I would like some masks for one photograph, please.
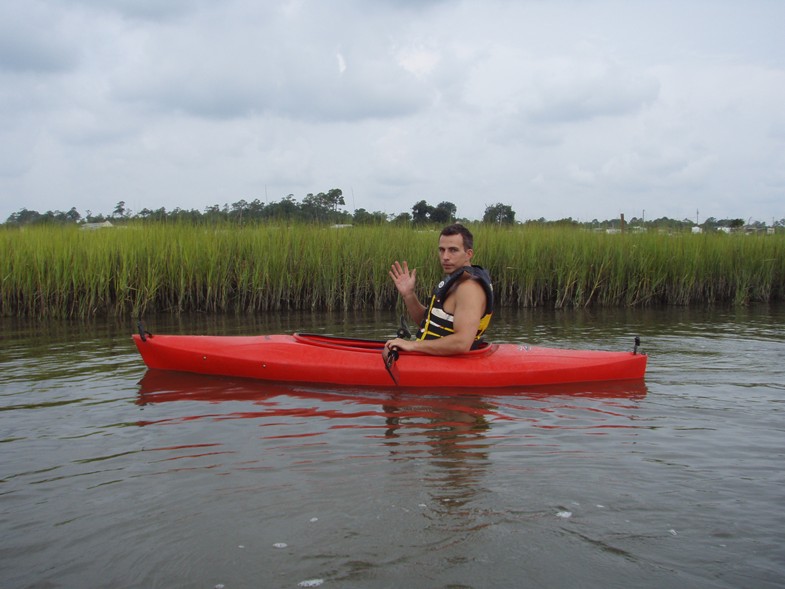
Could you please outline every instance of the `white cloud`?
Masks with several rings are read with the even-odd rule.
[[[408,47],[400,49],[397,53],[398,63],[407,71],[419,77],[424,77],[432,73],[440,61],[440,57],[437,51],[420,46],[418,47]]]
[[[336,55],[337,60],[338,64],[338,70],[339,74],[343,74],[346,71],[347,67],[346,61],[343,55],[339,52]]]

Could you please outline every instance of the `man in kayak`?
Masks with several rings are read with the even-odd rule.
[[[440,262],[447,276],[435,288],[428,307],[422,304],[415,293],[416,269],[409,269],[407,262],[393,264],[389,273],[398,291],[403,298],[409,315],[420,327],[415,341],[396,338],[385,343],[385,354],[390,350],[413,351],[433,355],[451,355],[465,353],[477,346],[490,321],[493,308],[493,294],[489,275],[482,267],[470,265],[473,254],[473,235],[466,227],[457,223],[444,228],[440,234],[438,247]]]

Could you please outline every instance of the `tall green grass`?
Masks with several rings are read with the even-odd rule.
[[[255,312],[288,309],[385,309],[401,305],[387,273],[393,260],[404,260],[417,269],[421,300],[441,275],[437,254],[438,231],[419,231],[394,226],[339,228],[303,225],[221,226],[212,228],[142,224],[95,231],[51,227],[0,230],[0,314],[5,316],[54,317],[124,316],[155,312]],[[727,302],[741,305],[756,301],[772,301],[785,299],[785,238],[781,235],[602,234],[570,229],[479,226],[474,227],[476,262],[490,269],[499,306],[534,307],[680,305]]]

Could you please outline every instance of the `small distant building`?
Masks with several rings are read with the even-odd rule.
[[[702,228],[697,226],[693,226],[690,231],[694,234],[700,234],[703,232]]]
[[[80,229],[85,230],[94,230],[115,227],[110,221],[106,220],[106,221],[99,223],[86,223],[81,225]]]
[[[717,230],[724,233],[729,234],[731,233],[731,229],[730,227],[722,226],[720,227],[718,227]]]

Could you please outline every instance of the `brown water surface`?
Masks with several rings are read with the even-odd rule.
[[[493,340],[577,348],[630,349],[637,334],[650,358],[645,382],[454,394],[443,391],[397,391],[282,385],[146,371],[129,337],[134,322],[40,323],[3,320],[0,354],[0,567],[3,587],[205,587],[523,587],[782,587],[785,583],[785,307],[760,306],[740,309],[688,309],[498,312],[489,334]],[[393,314],[147,317],[147,328],[154,332],[239,334],[305,331],[378,338],[394,335],[397,321]]]

